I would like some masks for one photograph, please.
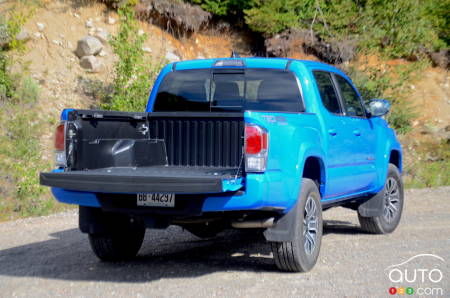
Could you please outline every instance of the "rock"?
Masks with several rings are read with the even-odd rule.
[[[30,38],[29,34],[26,30],[22,29],[16,36],[16,40],[21,41],[25,41],[29,39]]]
[[[175,54],[171,52],[167,52],[165,57],[169,62],[173,62],[180,61],[180,57]]]
[[[326,62],[332,64],[338,63],[339,64],[352,60],[354,58],[356,51],[356,41],[351,39],[337,40],[330,39],[326,41],[307,30],[288,29],[272,37],[265,40],[266,49],[269,56],[282,57],[287,57],[293,52],[301,52],[308,55],[313,55]]]
[[[56,45],[62,46],[62,42],[59,40],[52,40],[52,43]]]
[[[45,28],[45,24],[43,23],[37,22],[36,24],[39,31],[42,32]]]
[[[112,17],[108,17],[107,22],[107,24],[112,25],[116,23],[116,19]]]
[[[448,49],[443,49],[438,52],[432,53],[430,56],[434,66],[437,66],[446,69],[449,67],[450,63],[450,50]]]
[[[43,36],[42,33],[38,32],[36,32],[32,35],[37,39],[43,38],[41,37]]]
[[[7,45],[8,45],[11,40],[9,35],[8,32],[7,26],[5,24],[1,24],[0,27],[0,48],[4,47]]]
[[[103,50],[98,54],[98,56],[103,57],[107,56],[107,52]]]
[[[85,24],[86,27],[89,28],[93,28],[94,26],[92,19],[88,19]]]
[[[74,13],[73,16],[77,18],[80,18],[80,15],[78,13]]]
[[[99,39],[103,44],[105,44],[109,41],[110,37],[110,35],[107,31],[100,28],[97,28],[97,34],[96,32],[95,37]],[[99,30],[100,29],[102,30]]]
[[[80,66],[85,69],[91,72],[99,72],[102,68],[103,65],[102,64],[99,59],[92,55],[88,55],[90,56],[85,56],[81,58],[80,62]]]
[[[186,2],[196,2],[194,1],[181,1],[173,0],[169,1],[165,0],[153,0],[149,1],[137,1],[138,3],[135,7],[135,11],[138,18],[142,20],[151,21],[152,24],[156,24],[166,29],[170,29],[175,35],[179,35],[183,34],[185,36],[198,31],[207,25],[212,18],[212,14],[203,10],[200,6],[191,4]]]
[[[72,42],[68,41],[67,43],[67,47],[68,49],[72,49],[73,47],[73,46]]]
[[[152,49],[147,47],[143,47],[142,49],[144,52],[151,53],[152,51]]]
[[[75,54],[80,58],[84,56],[96,55],[97,54],[103,49],[103,46],[99,39],[96,38],[91,36],[87,36],[82,39],[78,40],[77,45],[77,49],[75,50]]]

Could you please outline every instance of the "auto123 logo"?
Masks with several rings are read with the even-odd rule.
[[[414,256],[403,262],[386,267],[385,272],[392,286],[388,289],[389,294],[394,295],[407,295],[430,296],[443,296],[447,294],[442,287],[446,280],[444,276],[443,268],[445,268],[445,260],[440,256],[432,254],[421,254]]]

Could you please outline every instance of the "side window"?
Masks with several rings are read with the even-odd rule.
[[[338,114],[342,113],[339,103],[338,98],[329,73],[321,71],[314,71],[313,73],[316,81],[323,104],[328,111],[332,113]]]
[[[365,117],[364,109],[361,103],[358,95],[350,83],[345,79],[339,75],[335,75],[336,80],[341,92],[342,99],[344,103],[345,107],[346,115],[351,116],[361,117]]]

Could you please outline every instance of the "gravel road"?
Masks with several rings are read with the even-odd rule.
[[[432,189],[408,190],[403,218],[398,229],[391,235],[371,235],[362,233],[359,229],[356,213],[342,208],[335,208],[325,212],[324,236],[318,263],[311,272],[302,274],[282,273],[277,271],[269,248],[261,234],[247,231],[224,231],[216,240],[200,240],[177,227],[171,227],[166,230],[147,230],[144,244],[136,260],[131,262],[110,264],[100,262],[90,250],[86,235],[79,233],[77,226],[77,211],[71,211],[50,216],[13,221],[0,224],[0,297],[53,297],[57,296],[96,297],[213,297],[217,296],[236,297],[272,297],[281,295],[287,297],[310,296],[389,296],[388,289],[393,286],[411,286],[417,293],[417,289],[441,288],[444,296],[450,297],[450,186]],[[440,256],[444,261],[428,256],[417,257],[407,264],[409,270],[416,268],[438,269],[442,274],[440,282],[420,281],[418,277],[414,283],[394,283],[389,280],[386,267],[404,262],[417,254],[434,254]],[[432,280],[436,280],[440,277],[435,270]]]

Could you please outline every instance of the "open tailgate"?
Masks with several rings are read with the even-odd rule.
[[[243,185],[243,179],[237,169],[219,169],[209,168],[153,166],[154,167],[117,167],[94,169],[86,171],[50,172],[40,174],[40,184],[69,190],[111,193],[175,193],[181,194],[204,193],[218,193],[239,190]]]

